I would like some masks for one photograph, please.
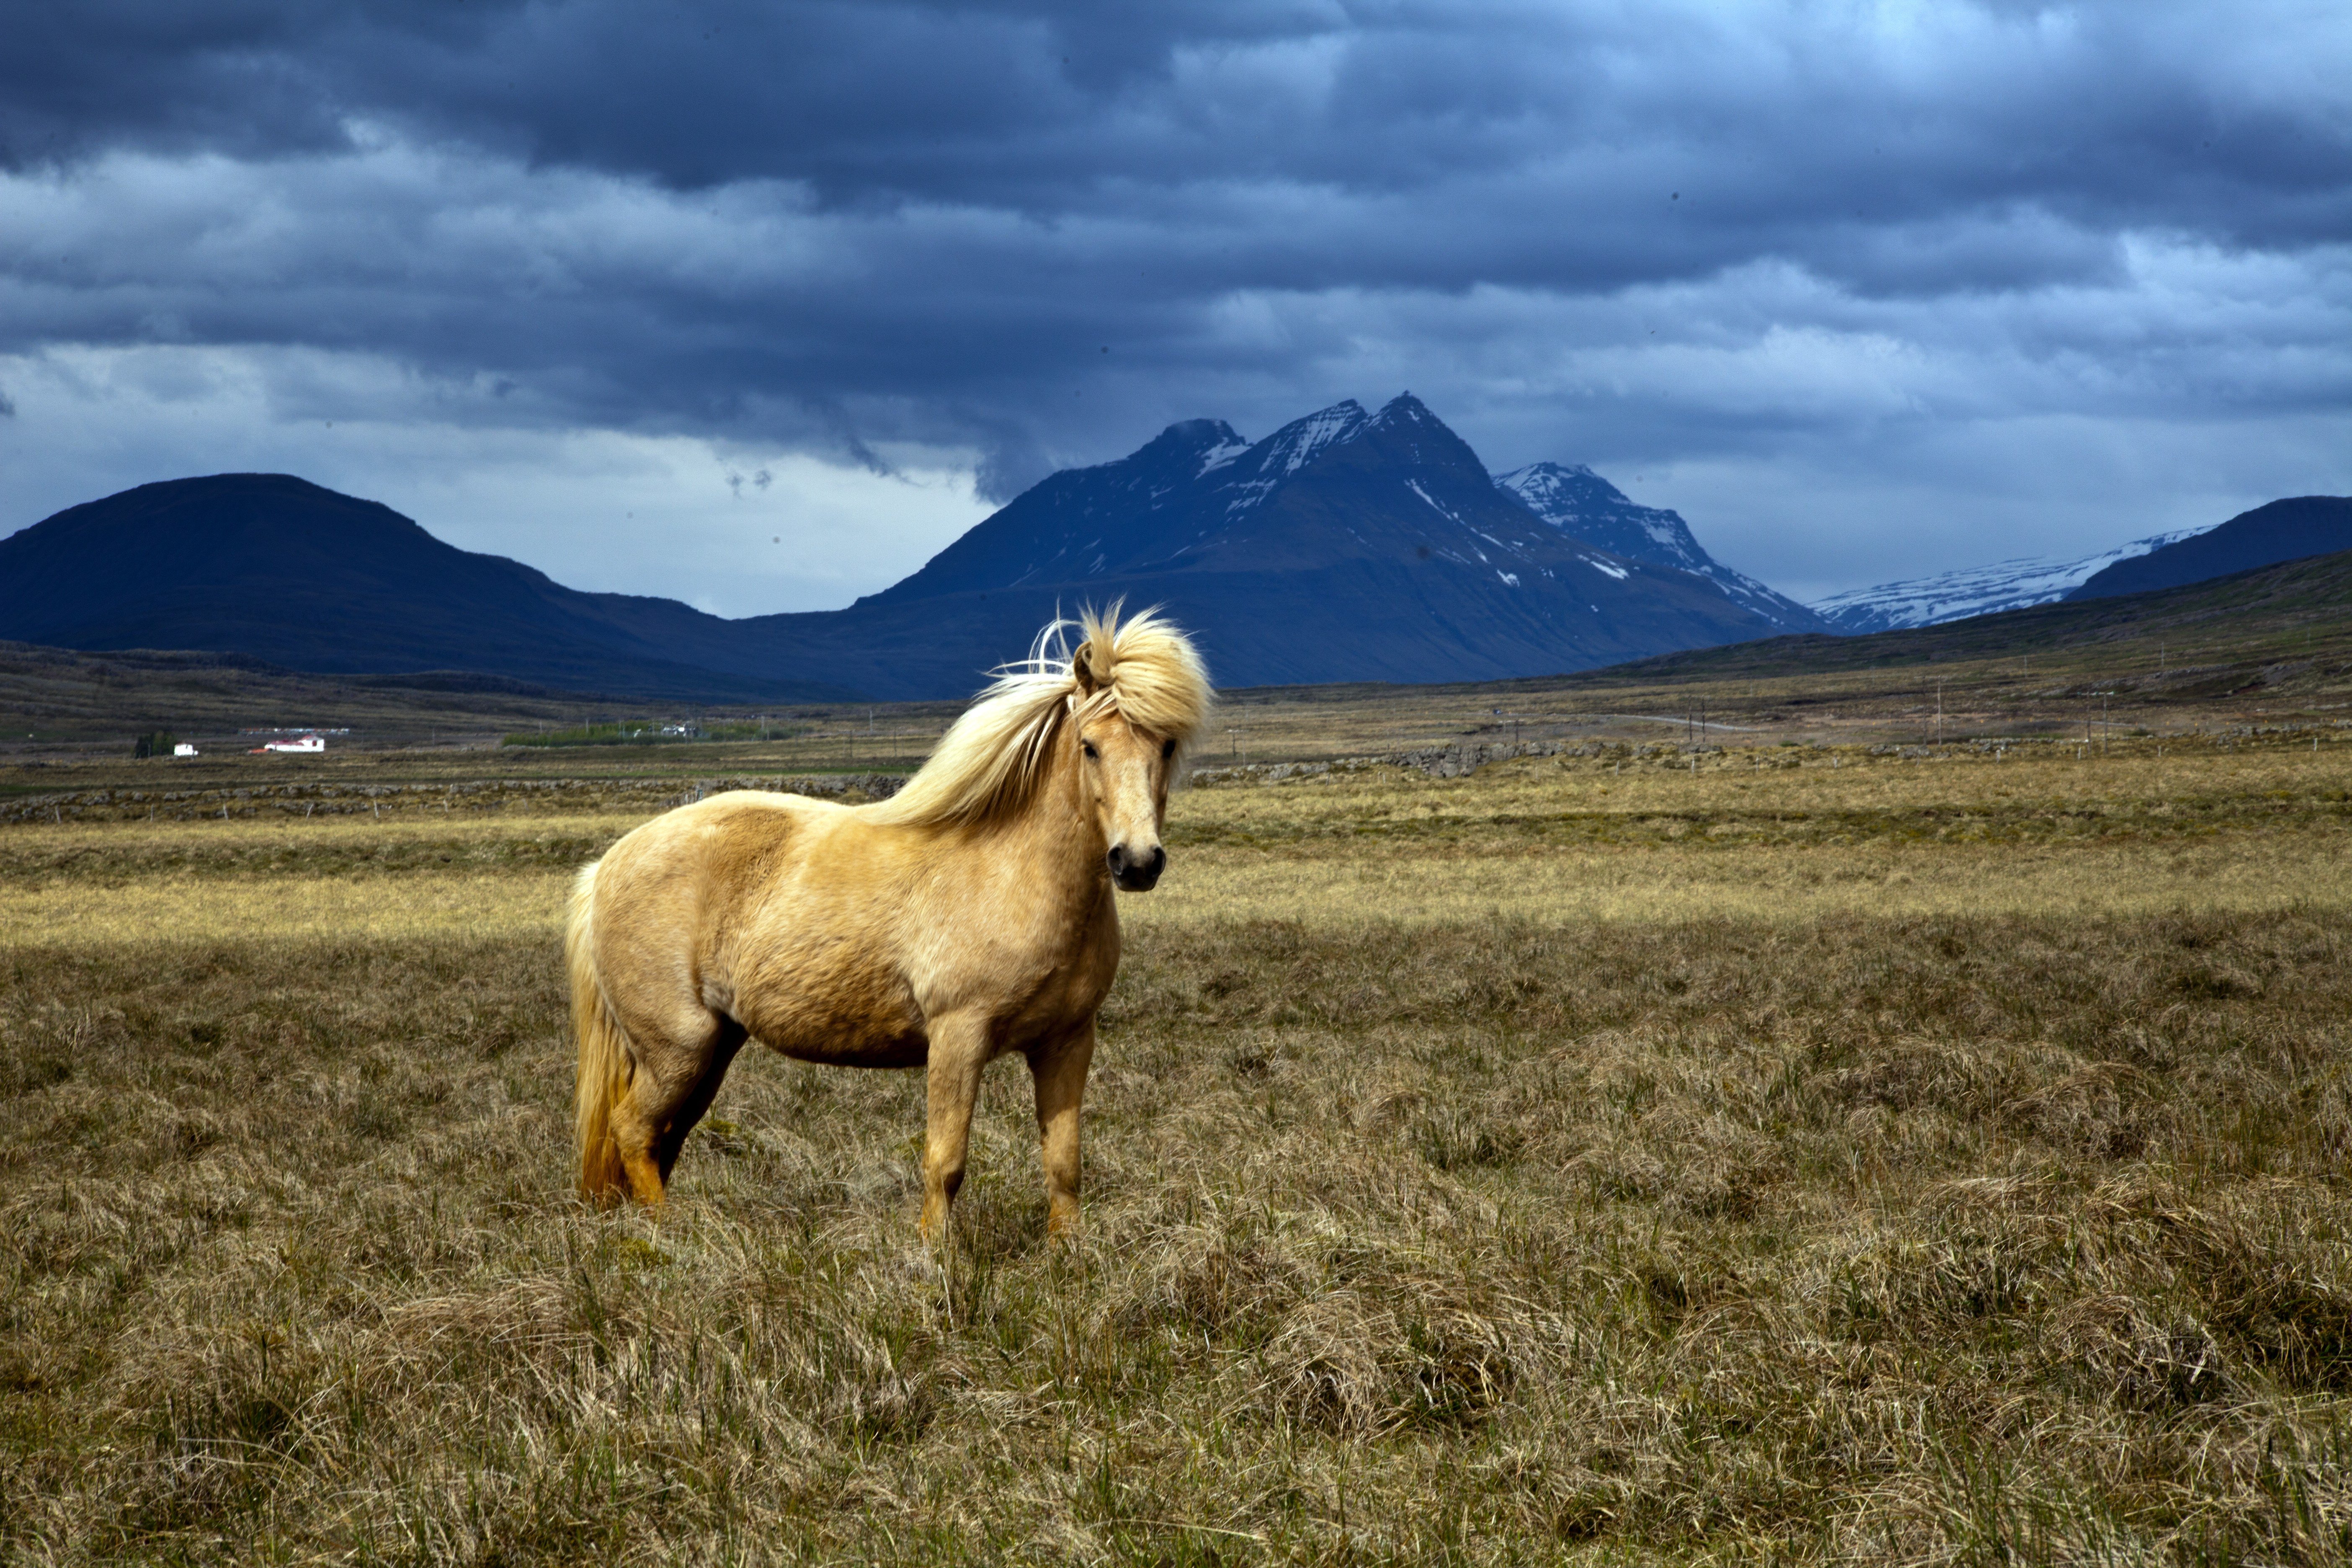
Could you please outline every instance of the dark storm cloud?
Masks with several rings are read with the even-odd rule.
[[[1703,267],[1763,247],[1834,252],[1841,225],[1900,223],[2028,201],[2092,226],[2176,224],[2241,244],[2341,237],[2352,158],[2343,93],[2323,76],[2344,32],[2320,7],[2258,6],[2225,17],[2191,6],[1641,9],[1244,5],[1155,7],[586,3],[233,4],[193,8],[155,0],[115,0],[19,17],[0,69],[0,143],[14,162],[75,160],[111,146],[257,154],[341,146],[354,116],[555,165],[643,175],[684,189],[745,180],[806,181],[824,204],[966,203],[1038,216],[1152,205],[1149,195],[1228,182],[1319,186],[1369,197],[1423,194],[1454,180],[1526,182],[1526,192],[1608,204],[1598,246],[1510,243],[1503,274],[1557,282],[1562,259],[1591,268],[1575,281],[1651,275],[1654,258]],[[1693,203],[1683,239],[1651,235],[1654,201],[1674,186]],[[2294,46],[2315,27],[2327,32],[2314,59]],[[1392,280],[1429,281],[1408,265]]]
[[[2184,405],[2342,412],[2352,371],[2309,334],[2340,330],[2352,203],[2352,28],[2336,5],[840,5],[111,0],[15,18],[0,63],[0,353],[157,343],[320,351],[389,361],[467,418],[722,435],[808,447],[876,467],[891,441],[971,447],[1000,495],[1060,462],[1115,456],[1171,417],[1220,414],[1261,429],[1325,396],[1415,386],[1500,463],[1601,453],[1701,457],[1847,440],[1861,457],[1889,423],[2060,410],[2147,419]],[[282,382],[275,395],[294,413],[330,410],[343,389]]]

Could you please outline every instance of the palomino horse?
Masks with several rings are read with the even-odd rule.
[[[1204,668],[1188,639],[1150,612],[1119,624],[1117,608],[1082,617],[1078,648],[1066,651],[1060,620],[951,727],[924,766],[893,799],[856,808],[784,794],[732,791],[671,811],[627,834],[576,880],[565,939],[578,1056],[576,1120],[582,1194],[608,1205],[625,1192],[656,1205],[688,1132],[709,1109],[734,1055],[748,1037],[797,1059],[849,1066],[928,1069],[922,1230],[939,1236],[964,1173],[969,1126],[983,1067],[1008,1051],[1024,1055],[1033,1075],[1052,1231],[1065,1231],[1077,1215],[1079,1102],[1095,1043],[1095,1019],[1119,961],[1119,932],[1112,889],[1150,890],[1166,865],[1160,833],[1171,775],[1213,701]]]

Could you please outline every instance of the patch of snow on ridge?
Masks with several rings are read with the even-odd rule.
[[[1516,589],[1519,586],[1519,579],[1517,574],[1497,571],[1496,575],[1507,586]]]
[[[1277,448],[1268,456],[1268,467],[1277,456],[1283,459],[1283,476],[1296,472],[1319,450],[1355,433],[1368,420],[1364,411],[1354,400],[1350,399],[1304,417],[1276,435]]]
[[[1449,521],[1459,521],[1454,514],[1430,496],[1416,479],[1408,479],[1405,483],[1422,500]]]
[[[1624,569],[1590,556],[1580,556],[1579,558],[1603,574],[1616,580],[1626,580],[1630,574],[1628,571]]]
[[[2015,558],[1981,566],[1852,590],[1816,602],[1811,606],[1839,632],[1847,635],[1922,626],[2054,602],[2105,567],[2209,531],[2194,527],[2137,540],[2094,555],[2064,561],[2043,557]]]
[[[1253,477],[1235,485],[1236,496],[1225,508],[1228,517],[1255,506],[1281,481],[1295,473],[1322,449],[1355,435],[1369,421],[1364,410],[1351,398],[1291,423],[1260,443],[1265,449]]]
[[[1249,449],[1250,443],[1236,437],[1207,449],[1202,455],[1202,459],[1195,478],[1202,476],[1231,463]]]
[[[1599,476],[1587,465],[1535,464],[1496,477],[1498,485],[1516,493],[1540,514],[1546,506],[1561,500],[1565,491],[1564,479],[1572,477],[1598,481]]]

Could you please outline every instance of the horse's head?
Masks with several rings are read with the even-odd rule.
[[[1168,861],[1161,837],[1170,784],[1177,765],[1181,735],[1155,731],[1129,713],[1129,707],[1150,708],[1150,703],[1121,703],[1118,647],[1109,628],[1088,626],[1089,637],[1072,655],[1071,676],[1076,688],[1072,727],[1077,750],[1082,808],[1092,812],[1108,846],[1106,863],[1114,883],[1124,891],[1148,891],[1156,885]]]
[[[992,689],[954,723],[922,769],[893,798],[860,808],[871,822],[940,826],[1006,821],[1030,809],[1044,781],[1076,779],[1077,808],[1101,831],[1109,873],[1122,889],[1139,891],[1153,888],[1167,862],[1160,833],[1170,785],[1188,744],[1207,720],[1215,697],[1199,656],[1183,634],[1149,610],[1121,622],[1116,604],[1104,613],[1081,612],[1075,652],[1063,638],[1072,623],[1057,619],[1041,633],[1030,658],[1003,668]]]

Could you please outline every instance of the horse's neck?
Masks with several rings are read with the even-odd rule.
[[[1070,732],[1056,738],[1056,752],[1049,772],[1019,816],[1007,827],[1010,851],[1023,862],[1023,873],[1042,897],[1058,895],[1076,908],[1108,900],[1103,867],[1108,847],[1096,816],[1081,807],[1076,739]]]

